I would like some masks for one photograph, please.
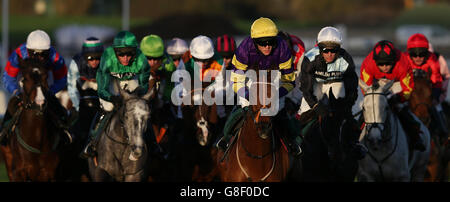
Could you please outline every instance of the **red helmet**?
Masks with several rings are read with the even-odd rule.
[[[225,34],[224,35],[217,37],[216,45],[216,49],[222,56],[226,57],[226,56],[230,57],[234,54],[236,47],[236,43],[232,36]]]
[[[377,63],[390,62],[394,63],[396,58],[396,51],[392,42],[386,40],[382,40],[376,44],[373,50],[373,58]]]
[[[407,42],[407,49],[416,48],[423,48],[428,49],[429,47],[429,42],[426,37],[422,34],[418,33],[416,33],[409,38]]]

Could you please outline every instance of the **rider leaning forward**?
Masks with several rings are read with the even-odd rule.
[[[60,130],[65,142],[71,142],[73,136],[68,132],[69,124],[69,118],[64,107],[63,107],[55,96],[55,94],[66,87],[68,70],[64,60],[51,44],[51,40],[47,33],[41,30],[35,30],[28,35],[26,43],[21,44],[20,46],[13,51],[7,62],[3,75],[3,84],[12,97],[9,102],[2,124],[2,129],[0,133],[0,139],[2,139],[14,124],[7,124],[8,121],[12,119],[15,113],[21,104],[21,95],[23,92],[19,85],[21,77],[19,65],[19,61],[27,59],[32,59],[42,64],[49,66],[52,73],[53,83],[49,84],[50,87],[45,96],[48,102],[48,105],[51,106],[50,115],[54,125]]]
[[[261,70],[268,70],[275,67],[281,74],[281,82],[278,90],[280,99],[291,91],[294,87],[295,76],[292,64],[292,55],[287,43],[278,35],[278,30],[274,22],[268,18],[259,18],[251,25],[251,35],[244,39],[238,47],[232,59],[233,72],[231,74],[231,81],[233,84],[233,89],[239,96],[241,108],[235,108],[225,125],[232,128],[224,128],[224,136],[217,142],[216,146],[220,149],[225,151],[229,146],[229,142],[231,138],[235,133],[234,126],[239,124],[232,123],[240,119],[236,117],[241,117],[248,110],[249,102],[249,91],[245,83],[246,78],[245,73],[248,69]],[[301,139],[295,132],[285,131],[281,133],[283,139],[287,146],[290,153],[296,156],[300,155],[302,151],[300,147]],[[288,117],[285,109],[281,109],[274,118],[275,126],[282,129],[286,129],[290,127],[283,125],[288,123],[287,119]]]
[[[410,110],[406,101],[409,99],[414,86],[414,83],[411,66],[408,60],[407,55],[395,48],[393,43],[386,40],[382,40],[376,44],[374,48],[364,60],[361,66],[361,72],[360,77],[367,85],[371,86],[375,80],[384,79],[399,81],[403,91],[395,95],[389,100],[390,105],[393,107],[394,111],[399,117],[401,123],[409,136],[412,141],[413,148],[420,151],[425,151],[425,146],[424,141],[421,137],[421,132],[420,128],[421,124]]]
[[[97,115],[96,121],[97,123],[95,128],[90,132],[87,145],[83,151],[82,157],[95,156],[95,148],[99,138],[98,137],[101,132],[116,108],[120,107],[122,101],[119,94],[118,90],[114,84],[114,80],[118,81],[121,88],[130,92],[133,92],[138,86],[141,87],[142,92],[137,92],[142,94],[147,92],[150,73],[150,69],[147,60],[145,56],[138,47],[138,43],[135,36],[130,31],[121,31],[114,38],[112,46],[108,47],[103,53],[101,57],[100,66],[96,76],[98,87],[98,93],[100,100],[101,110]]]

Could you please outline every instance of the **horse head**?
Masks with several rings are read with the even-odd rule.
[[[127,92],[118,87],[121,96],[123,105],[119,110],[120,114],[119,113],[120,118],[123,123],[123,126],[128,142],[132,149],[132,151],[129,157],[130,160],[135,161],[142,155],[143,151],[145,145],[143,136],[147,129],[148,121],[150,117],[150,110],[149,103],[150,99],[154,96],[155,92],[154,88],[148,90],[144,95],[140,96],[139,97],[138,93],[142,88],[138,88],[131,93]]]
[[[410,107],[412,112],[428,127],[431,122],[431,117],[430,113],[428,109],[432,106],[432,85],[430,77],[431,77],[431,69],[428,73],[423,70],[419,69],[414,69],[413,73],[414,77],[414,88],[411,94],[409,101]]]
[[[379,149],[385,139],[390,137],[386,136],[391,135],[386,128],[390,128],[389,118],[389,114],[391,111],[388,102],[388,92],[395,82],[393,80],[386,83],[381,82],[377,82],[375,85],[369,86],[363,81],[359,79],[359,84],[365,93],[364,94],[363,107],[362,105],[364,119],[366,130],[366,134],[365,135],[368,141],[370,146],[375,150]]]
[[[205,94],[211,95],[211,99],[213,99],[215,94],[213,88],[208,87],[210,83],[202,83],[202,88],[195,89],[190,92],[187,96],[191,98],[191,105],[182,105],[183,113],[183,117],[187,117],[184,119],[189,122],[189,125],[194,127],[195,135],[197,141],[201,146],[205,146],[209,143],[212,138],[212,132],[213,128],[218,121],[217,111],[215,103],[206,103],[204,95]]]
[[[46,102],[45,96],[49,89],[47,80],[48,76],[48,67],[36,60],[30,59],[24,59],[26,60],[19,59],[19,67],[21,71],[23,78],[22,82],[23,88],[23,100],[26,105],[31,106],[38,106],[42,112]]]
[[[267,139],[271,135],[273,127],[272,122],[272,118],[277,114],[278,110],[278,94],[276,85],[272,82],[266,80],[271,77],[271,71],[266,71],[268,72],[267,77],[259,77],[264,80],[258,80],[255,82],[251,82],[249,90],[250,99],[249,114],[253,119],[255,125],[260,138]],[[258,73],[262,73],[261,69]]]

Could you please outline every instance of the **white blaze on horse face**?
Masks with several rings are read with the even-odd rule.
[[[202,135],[201,139],[202,138],[199,142],[201,146],[205,146],[207,142],[208,134],[207,124],[206,120],[202,117],[201,118],[197,123],[197,125],[202,131]]]
[[[37,94],[35,98],[35,103],[40,106],[42,106],[44,104],[45,100],[45,96],[43,94],[41,87],[39,87],[41,86],[37,87]]]
[[[134,128],[132,127],[127,127],[127,132],[129,136],[130,142],[131,140],[130,144],[134,146],[134,148],[131,153],[129,157],[130,160],[134,161],[138,160],[140,156],[142,153],[142,149],[144,145],[143,134],[144,133],[146,129],[145,124],[147,124],[147,121],[150,114],[148,107],[146,104],[147,103],[143,101],[141,102],[137,102],[132,105],[132,108],[129,113],[131,113],[133,118],[134,120],[128,121],[124,124],[131,124],[135,126],[134,130],[129,131],[129,129]]]
[[[388,106],[387,100],[386,96],[381,94],[378,89],[374,92],[371,88],[366,94],[367,94],[364,98],[363,104],[364,110],[364,114],[365,122],[368,123],[384,123],[386,119],[386,110]],[[376,94],[371,94],[374,93]]]

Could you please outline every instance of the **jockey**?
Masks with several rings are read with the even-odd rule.
[[[280,99],[292,90],[294,86],[295,76],[292,64],[292,56],[288,45],[278,34],[278,30],[275,24],[271,19],[262,17],[253,22],[251,29],[251,35],[244,39],[237,49],[232,60],[233,71],[231,74],[231,80],[233,84],[233,89],[239,96],[240,103],[242,108],[234,111],[228,119],[224,131],[224,136],[217,142],[216,147],[226,152],[231,137],[235,135],[234,131],[236,123],[240,120],[245,111],[248,110],[249,102],[249,91],[246,85],[246,79],[245,72],[250,68],[254,69],[258,68],[262,70],[267,70],[275,67],[281,74],[280,88],[278,90]],[[285,144],[287,145],[289,152],[295,156],[299,156],[302,152],[300,145],[302,140],[294,134],[290,132],[285,132],[281,134]],[[284,125],[288,123],[287,118],[286,111],[282,109],[282,113],[278,113],[273,119],[280,128],[285,129],[290,128]]]
[[[216,50],[222,57],[224,61],[224,67],[228,70],[232,70],[231,61],[236,49],[236,43],[233,37],[226,34],[217,37],[215,46]]]
[[[96,76],[100,61],[101,56],[104,50],[103,43],[101,43],[99,39],[95,37],[88,37],[84,42],[82,46],[82,51],[74,56],[69,66],[68,79],[68,92],[71,100],[76,111],[79,111],[79,107],[80,97],[79,89],[88,90],[88,96],[93,96],[97,97],[97,89]]]
[[[204,78],[211,78],[211,81],[214,81],[215,77],[221,72],[223,63],[223,59],[219,55],[215,53],[213,44],[212,40],[208,37],[200,35],[196,37],[192,40],[190,44],[189,51],[182,56],[186,70],[188,71],[193,79],[199,79],[203,82]]]
[[[39,62],[47,64],[51,66],[52,74],[49,75],[49,85],[50,87],[48,95],[46,97],[52,109],[52,113],[54,124],[61,130],[66,142],[72,142],[72,135],[68,132],[69,122],[65,108],[64,108],[54,95],[67,86],[67,67],[63,59],[51,44],[50,38],[47,33],[41,30],[35,30],[28,35],[26,43],[21,44],[18,48],[13,51],[7,62],[3,75],[3,84],[8,91],[12,96],[9,102],[5,116],[2,122],[2,129],[0,133],[0,140],[2,139],[10,128],[5,125],[12,118],[21,102],[19,95],[23,92],[19,86],[19,82],[21,82],[21,77],[19,66],[19,60],[23,60],[29,58],[33,59]],[[13,124],[9,124],[11,127]]]
[[[173,38],[172,40],[168,42],[166,50],[167,52],[170,56],[173,62],[177,68],[179,67],[181,59],[181,55],[182,57],[189,49],[188,45],[187,44],[183,39],[177,38]]]
[[[406,101],[409,99],[414,86],[414,82],[412,78],[412,69],[409,63],[407,56],[394,47],[393,42],[382,40],[375,45],[373,49],[364,60],[360,69],[360,78],[369,86],[373,84],[374,80],[382,79],[383,78],[391,80],[399,81],[402,88],[402,92],[394,96],[390,100],[391,106],[393,107],[406,131],[412,141],[413,148],[421,151],[425,151],[425,145],[420,135],[420,127],[421,123],[416,120],[415,115],[411,113]]]
[[[430,109],[433,118],[437,124],[439,129],[441,133],[447,135],[448,131],[444,117],[442,108],[441,103],[440,95],[446,91],[443,85],[443,78],[441,74],[440,64],[439,62],[438,55],[429,51],[429,43],[426,37],[422,34],[416,33],[409,38],[407,42],[407,54],[409,55],[408,60],[413,70],[419,69],[427,72],[431,71],[432,93],[433,105],[435,106]]]
[[[186,54],[185,53],[189,51],[189,48],[185,40],[178,38],[174,38],[168,42],[166,50],[174,64],[177,70],[181,70],[185,68],[184,66],[184,62],[182,58],[182,56]],[[180,122],[182,118],[181,106],[177,106],[176,118],[176,122]],[[175,86],[179,84],[179,82],[175,82]]]
[[[358,128],[352,114],[352,108],[357,98],[358,77],[355,71],[355,66],[351,56],[346,50],[341,47],[342,43],[342,37],[340,31],[334,27],[324,27],[318,34],[317,40],[318,44],[305,54],[305,60],[308,61],[302,68],[302,72],[300,80],[301,84],[300,90],[304,93],[298,115],[299,120],[303,123],[307,123],[318,116],[323,115],[328,111],[328,107],[321,102],[320,98],[332,90],[333,96],[337,99],[341,98],[343,106],[339,109],[341,117],[351,124],[354,123],[355,128]],[[359,143],[359,133],[355,129],[355,138],[349,142],[349,146],[357,159],[362,159],[367,151],[363,145]],[[313,117],[310,117],[311,114],[317,114]]]
[[[441,103],[445,100],[447,96],[447,92],[448,84],[450,80],[450,69],[449,71],[448,65],[445,58],[439,53],[434,51],[431,43],[429,43],[429,51],[431,54],[435,54],[438,58],[440,69],[440,73],[442,76],[443,81],[442,84],[442,90],[441,95],[439,101]]]
[[[143,38],[140,44],[140,48],[145,56],[150,67],[149,88],[156,87],[157,93],[156,102],[152,102],[153,104],[152,113],[151,117],[159,117],[150,120],[158,128],[153,131],[157,134],[149,136],[151,143],[156,143],[155,135],[164,134],[163,131],[168,130],[169,124],[173,124],[173,120],[176,116],[176,112],[171,110],[173,109],[171,101],[171,93],[174,87],[174,83],[171,80],[172,74],[176,69],[176,67],[168,54],[164,52],[164,44],[162,39],[156,35],[148,35]]]
[[[150,73],[150,69],[147,60],[145,56],[138,47],[138,43],[135,36],[130,31],[121,31],[114,38],[112,46],[108,47],[103,53],[101,57],[100,66],[96,76],[98,87],[98,93],[100,100],[101,110],[95,120],[97,124],[95,128],[91,130],[87,145],[81,155],[84,158],[95,155],[96,148],[95,148],[99,138],[98,137],[109,120],[112,115],[115,106],[120,106],[121,100],[119,93],[113,83],[113,79],[119,81],[120,88],[131,92],[135,90],[138,86],[141,87],[143,92],[138,93],[145,93],[148,89],[148,84]]]

